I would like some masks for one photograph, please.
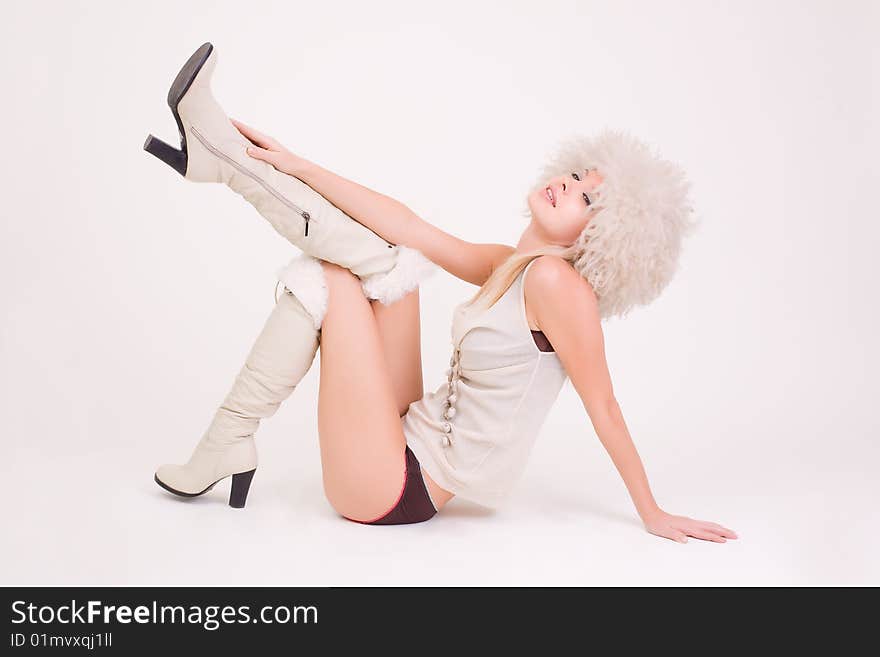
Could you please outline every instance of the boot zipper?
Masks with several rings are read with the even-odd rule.
[[[214,154],[230,164],[238,170],[256,181],[286,206],[292,209],[303,217],[305,224],[305,229],[304,236],[308,236],[308,230],[310,218],[310,214],[304,211],[287,199],[265,181],[255,174],[240,164],[211,145],[198,131],[194,126],[190,126],[193,133],[202,144],[205,147]]]

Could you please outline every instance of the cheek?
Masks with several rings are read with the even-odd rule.
[[[528,203],[533,215],[540,223],[545,224],[553,221],[553,213],[555,210],[546,199],[542,196],[543,192],[536,192],[528,196]]]
[[[569,214],[564,221],[559,222],[555,231],[555,236],[559,241],[567,243],[573,243],[580,235],[588,224],[591,216],[587,211]]]

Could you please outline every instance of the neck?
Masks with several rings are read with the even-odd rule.
[[[518,253],[524,253],[548,246],[563,246],[548,240],[542,233],[538,225],[531,221],[520,237],[515,250]]]

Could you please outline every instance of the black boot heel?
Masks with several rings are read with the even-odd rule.
[[[142,148],[170,166],[183,176],[185,176],[187,167],[187,154],[183,151],[173,147],[151,134],[147,138]]]
[[[234,508],[244,508],[253,476],[254,476],[256,469],[250,471],[234,474],[232,478],[232,483],[229,501],[229,505]]]
[[[167,97],[167,102],[174,116],[179,132],[181,143],[181,149],[174,148],[151,134],[147,137],[143,148],[173,168],[185,178],[187,166],[187,146],[184,128],[177,109],[178,105],[207,61],[213,50],[211,42],[206,42],[193,53],[178,73],[169,90]]]

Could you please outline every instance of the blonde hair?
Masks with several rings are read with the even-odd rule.
[[[647,145],[626,133],[607,130],[594,137],[570,136],[559,144],[555,153],[543,168],[529,193],[542,190],[551,178],[596,168],[604,180],[590,195],[592,212],[590,219],[576,240],[567,247],[551,245],[523,253],[514,253],[492,273],[467,305],[475,304],[479,299],[489,299],[488,308],[493,305],[532,260],[542,255],[555,255],[569,262],[589,283],[597,296],[602,320],[614,316],[625,317],[634,307],[647,304],[660,295],[677,271],[682,240],[697,227],[688,195],[690,184],[681,168],[651,152]],[[530,220],[531,214],[527,204],[523,215]]]
[[[526,253],[513,253],[491,273],[489,277],[471,299],[467,301],[466,306],[476,305],[481,298],[487,308],[495,304],[507,290],[516,278],[532,260],[543,255],[555,255],[571,262],[575,251],[574,246],[564,247],[551,245],[533,250]]]

